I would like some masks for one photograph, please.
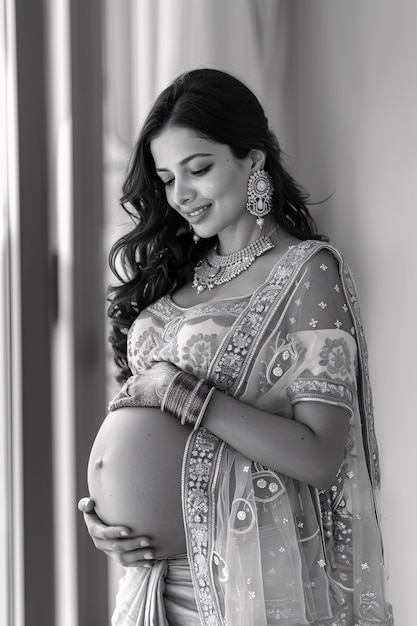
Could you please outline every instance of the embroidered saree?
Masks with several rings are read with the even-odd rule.
[[[344,407],[351,416],[343,461],[331,488],[323,492],[265,467],[242,455],[203,427],[189,436],[183,460],[182,494],[188,558],[200,622],[206,626],[261,626],[272,624],[283,626],[391,626],[393,621],[390,607],[385,598],[385,573],[376,497],[379,484],[379,469],[367,359],[367,351],[356,293],[351,274],[337,250],[324,242],[308,241],[289,248],[254,294],[206,303],[183,310],[167,295],[144,310],[133,324],[128,335],[128,360],[134,375],[155,360],[164,360],[209,382],[219,390],[260,409],[291,419],[295,402],[316,401]],[[151,592],[145,589],[150,572],[138,568],[122,579],[113,625],[141,625],[141,607]],[[130,621],[119,616],[130,614]]]

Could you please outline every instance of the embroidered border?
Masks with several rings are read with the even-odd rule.
[[[358,343],[358,350],[359,366],[362,385],[362,393],[359,397],[365,417],[362,424],[362,430],[364,438],[364,445],[370,476],[374,487],[379,487],[380,483],[380,469],[378,448],[375,431],[372,389],[370,381],[367,344],[364,332],[363,323],[358,301],[356,288],[352,274],[349,268],[343,261],[338,252],[334,250],[337,257],[342,265],[341,277],[343,286],[349,296],[350,302],[349,302],[355,326],[355,331]],[[379,517],[377,506],[375,501],[375,507]]]
[[[306,260],[323,245],[315,241],[306,241],[296,246],[292,246],[282,258],[271,274],[269,280],[255,294],[251,300],[244,316],[237,319],[230,334],[230,338],[226,345],[222,347],[222,353],[214,366],[210,377],[218,390],[237,397],[239,388],[244,384],[245,375],[250,367],[253,352],[257,347],[262,338],[262,333],[258,333],[262,325],[267,326],[268,321],[274,313],[292,282],[292,278],[300,269],[300,260]],[[237,382],[240,376],[240,383]]]
[[[215,524],[215,508],[213,494],[217,477],[217,472],[223,448],[225,444],[214,435],[202,427],[190,436],[184,456],[182,475],[183,510],[187,542],[187,550],[200,618],[203,626],[220,626],[224,623],[216,592],[211,569],[211,552],[214,540],[213,536]]]
[[[317,400],[339,405],[353,413],[355,393],[347,384],[341,381],[337,382],[322,378],[297,378],[288,388],[291,403],[293,404],[299,401],[313,400]]]

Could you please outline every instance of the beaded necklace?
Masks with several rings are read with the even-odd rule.
[[[192,285],[196,289],[198,293],[202,293],[206,289],[212,289],[217,286],[227,283],[249,268],[258,257],[274,247],[274,245],[269,236],[275,228],[267,235],[264,235],[259,238],[240,251],[227,255],[221,255],[217,254],[217,245],[210,251],[206,258],[198,263],[194,270],[194,277]]]

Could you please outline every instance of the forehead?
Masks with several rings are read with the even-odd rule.
[[[169,126],[162,130],[162,132],[151,140],[150,145],[151,152],[157,169],[170,167],[182,164],[183,161],[193,155],[214,155],[216,156],[230,154],[230,150],[228,146],[196,135],[193,131],[187,128]]]

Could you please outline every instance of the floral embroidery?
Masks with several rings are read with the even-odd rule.
[[[215,351],[217,342],[217,334],[206,335],[200,334],[190,336],[184,347],[182,356],[185,364],[184,366],[184,370],[197,376],[206,374]]]
[[[320,353],[321,360],[319,362],[320,365],[325,366],[330,374],[345,377],[351,372],[351,356],[350,351],[344,338],[343,338],[332,340],[326,338],[325,347]]]
[[[187,530],[190,542],[189,558],[195,588],[199,590],[195,597],[199,606],[202,623],[208,626],[222,625],[223,621],[215,590],[211,587],[209,570],[212,567],[221,565],[222,574],[225,580],[228,578],[227,565],[217,553],[213,553],[209,565],[209,546],[210,538],[209,529],[211,476],[217,459],[225,445],[216,437],[203,428],[197,431],[189,441],[187,451],[188,463],[184,465],[183,484],[184,512]]]
[[[380,618],[378,617],[381,613],[381,606],[377,599],[377,594],[372,591],[367,591],[361,595],[361,612],[366,620],[376,620]]]

